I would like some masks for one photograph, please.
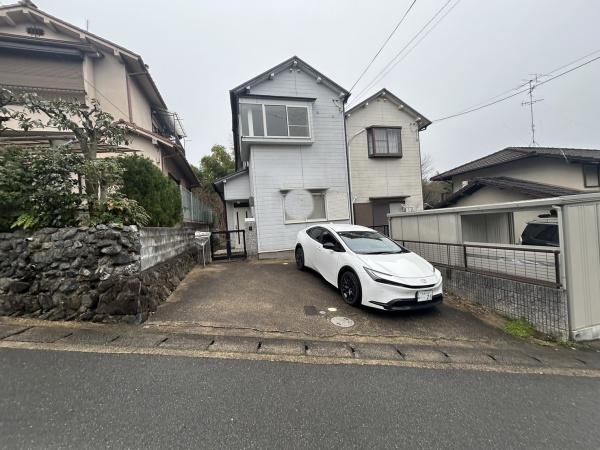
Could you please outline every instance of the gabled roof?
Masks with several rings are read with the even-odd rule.
[[[594,149],[559,148],[545,147],[508,147],[504,149],[478,159],[472,161],[445,172],[432,177],[431,180],[436,181],[450,180],[453,176],[510,162],[525,158],[534,157],[548,157],[564,159],[567,162],[583,162],[600,163],[600,150]]]
[[[432,122],[413,108],[407,104],[385,88],[383,88],[368,98],[346,111],[346,116],[350,116],[354,112],[361,108],[366,106],[373,101],[381,97],[394,103],[398,108],[403,110],[415,118],[415,119],[419,125],[419,131],[426,129]]]
[[[459,190],[453,193],[434,207],[439,208],[443,208],[455,204],[462,198],[470,195],[482,188],[486,186],[509,191],[529,196],[534,199],[556,197],[580,194],[584,192],[579,190],[553,185],[535,182],[502,176],[503,177],[482,177],[473,179],[465,186]]]
[[[346,101],[350,93],[345,89],[298,57],[296,56],[292,56],[276,66],[262,73],[232,89],[230,92],[233,95],[238,95],[246,92],[247,89],[259,84],[270,79],[273,76],[292,67],[298,67],[304,72],[312,75],[322,83],[326,85]]]
[[[64,21],[41,10],[31,1],[25,0],[18,3],[4,6],[0,6],[0,23],[12,26],[19,22],[26,21],[40,24],[48,27],[57,32],[77,39],[79,45],[94,46],[102,50],[113,54],[118,57],[136,73],[143,74],[143,77],[136,77],[153,104],[167,110],[166,104],[148,71],[148,67],[144,62],[141,56],[119,45]],[[43,45],[51,43],[67,46],[78,45],[69,41],[61,41],[43,38],[35,38],[35,41]]]
[[[323,84],[327,86],[338,95],[341,100],[345,103],[350,95],[350,92],[343,88],[332,80],[321,73],[304,61],[296,56],[292,56],[276,66],[245,82],[230,90],[230,100],[232,115],[232,127],[234,146],[234,153],[236,168],[240,168],[240,153],[238,113],[238,98],[248,93],[252,87],[271,79],[276,74],[294,67],[298,67],[304,72],[309,74],[315,78],[315,81]]]

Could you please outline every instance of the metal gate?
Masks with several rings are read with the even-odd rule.
[[[211,231],[211,252],[212,260],[220,260],[245,259],[247,255],[246,249],[245,230],[230,230],[226,231]]]

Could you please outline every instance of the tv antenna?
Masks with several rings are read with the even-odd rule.
[[[539,74],[531,74],[533,78],[526,80],[528,84],[528,93],[529,101],[524,101],[520,104],[523,106],[529,106],[530,112],[531,124],[531,128],[532,138],[530,146],[534,147],[535,146],[539,145],[535,139],[535,131],[534,110],[533,106],[535,103],[543,101],[543,99],[534,99],[533,92],[536,86],[539,81]]]

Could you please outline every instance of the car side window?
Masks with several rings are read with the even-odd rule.
[[[325,230],[323,230],[320,239],[321,244],[324,244],[325,242],[329,242],[333,243],[336,247],[337,251],[344,251],[343,247],[339,242],[329,231]]]
[[[324,230],[320,227],[313,227],[307,231],[307,233],[310,237],[318,242],[320,242],[320,237]]]

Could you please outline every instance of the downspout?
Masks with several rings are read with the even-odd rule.
[[[351,173],[350,167],[349,148],[349,142],[347,138],[346,119],[345,107],[347,107],[344,100],[342,111],[343,115],[344,136],[345,150],[346,154],[347,172],[348,188],[349,198],[348,198],[350,214],[350,218],[351,224],[354,224],[354,216],[352,196]]]
[[[344,128],[346,148],[347,164],[348,172],[349,190],[350,198],[351,220],[354,225],[353,202],[351,186],[351,171],[349,153],[349,148],[350,144],[357,136],[366,131],[366,127],[362,129],[350,137],[350,139],[347,139],[346,128],[346,121],[344,117]]]

